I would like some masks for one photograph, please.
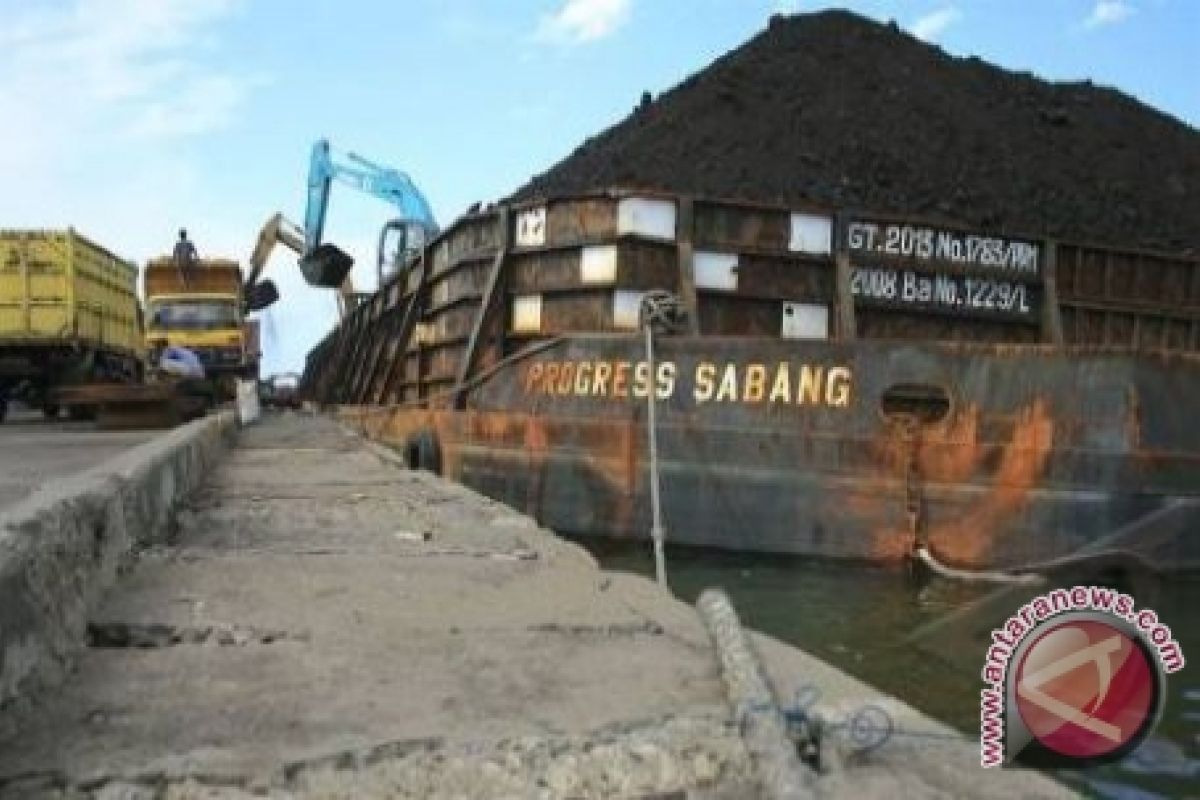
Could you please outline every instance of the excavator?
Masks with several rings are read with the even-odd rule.
[[[339,312],[342,316],[352,310],[359,299],[351,280],[352,257],[333,243],[322,242],[332,185],[335,180],[389,203],[399,209],[399,216],[388,221],[379,232],[377,266],[380,284],[390,263],[403,264],[437,234],[438,229],[428,201],[406,173],[376,164],[354,153],[342,154],[332,149],[327,139],[321,139],[312,146],[308,176],[305,222],[302,228],[279,213],[272,215],[260,230],[250,261],[250,269],[245,282],[244,296],[247,311],[266,309],[280,297],[273,281],[260,279],[276,244],[282,244],[298,254],[300,271],[309,285],[337,289]],[[396,240],[394,248],[387,245],[393,236]]]

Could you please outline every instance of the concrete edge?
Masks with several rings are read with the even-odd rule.
[[[521,541],[544,557],[574,560],[585,568],[592,568],[598,573],[607,574],[597,559],[581,545],[560,536],[551,529],[543,527],[530,515],[480,493],[451,478],[419,470],[410,469],[403,456],[390,446],[374,440],[334,417],[335,424],[347,436],[355,438],[364,449],[383,463],[406,473],[415,480],[426,481],[437,486],[440,491],[471,498],[475,501],[482,501],[494,507],[498,515],[514,520],[521,520],[528,529],[525,533],[531,538]]]
[[[70,669],[83,645],[88,617],[105,590],[115,582],[120,566],[137,549],[166,539],[173,510],[180,499],[198,486],[207,471],[231,442],[238,427],[233,412],[220,412],[172,430],[120,454],[91,469],[41,487],[29,497],[0,514],[0,713],[42,688],[57,684]]]

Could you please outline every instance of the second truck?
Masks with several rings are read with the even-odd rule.
[[[220,394],[232,397],[235,379],[258,380],[260,353],[259,321],[248,318],[243,298],[243,274],[238,262],[225,259],[196,259],[183,268],[169,256],[148,261],[143,272],[143,287],[146,306],[146,341],[152,364],[157,362],[157,357],[168,346],[182,347],[193,352],[203,365],[206,377],[213,381]]]
[[[0,230],[0,423],[4,420],[10,396],[42,410],[48,418],[58,417],[60,409],[55,395],[62,387],[101,382],[135,382],[142,379],[142,328],[136,288],[137,267],[71,229],[63,230]],[[87,410],[79,406],[67,406],[73,418],[85,416]]]

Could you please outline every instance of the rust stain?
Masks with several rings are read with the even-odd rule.
[[[836,526],[852,522],[852,527],[864,530],[871,540],[867,549],[871,558],[886,560],[902,559],[911,552],[914,544],[913,537],[903,523],[905,503],[905,479],[910,459],[910,448],[904,431],[891,425],[884,434],[869,443],[870,466],[858,473],[852,490],[843,494],[827,490],[824,494],[825,517],[835,521]]]
[[[524,446],[529,458],[530,487],[525,499],[526,503],[525,512],[536,519],[543,519],[542,513],[547,463],[551,440],[543,418],[531,417],[525,419],[524,432]]]
[[[942,424],[930,426],[919,431],[918,464],[920,475],[936,481],[955,482],[967,479],[979,465],[982,455],[978,438],[980,412],[977,404],[971,404]]]
[[[1136,391],[1130,388],[1126,407],[1125,432],[1127,445],[1130,451],[1138,451],[1142,446],[1142,420],[1140,398]]]
[[[955,519],[936,523],[927,531],[930,550],[935,556],[952,564],[979,565],[996,540],[1004,535],[1006,523],[1021,512],[1027,504],[1030,491],[1036,488],[1043,474],[1053,446],[1054,422],[1044,399],[1039,398],[1018,414],[1014,422],[1012,438],[1001,450],[999,462],[985,495]]]
[[[897,560],[907,556],[920,538],[939,559],[960,566],[986,565],[990,551],[1020,515],[1043,476],[1054,443],[1056,427],[1045,398],[1038,398],[1009,417],[990,417],[988,429],[1007,429],[1002,441],[982,441],[983,413],[976,405],[965,405],[945,420],[932,424],[890,422],[869,442],[857,463],[855,489],[828,493],[821,516],[834,528],[863,531],[871,539],[866,549],[872,559]],[[409,435],[425,427],[434,430],[441,445],[444,471],[448,478],[462,479],[464,444],[496,453],[498,465],[515,456],[522,465],[513,501],[529,514],[541,519],[553,453],[568,449],[584,457],[588,473],[597,480],[595,513],[612,522],[616,529],[631,529],[643,487],[639,485],[644,446],[641,424],[634,418],[555,418],[533,413],[433,409],[429,408],[341,408],[338,417],[370,437],[401,447]],[[929,484],[984,486],[956,508],[939,505],[938,514],[955,516],[930,519],[921,502]]]
[[[871,558],[893,560],[905,558],[923,540],[939,559],[960,566],[982,566],[993,544],[1006,533],[1006,527],[1024,508],[1043,475],[1053,445],[1055,425],[1044,399],[1038,398],[1012,416],[1011,434],[1006,442],[981,442],[981,411],[976,405],[966,406],[953,417],[936,424],[920,425],[914,420],[892,420],[870,445],[872,463],[857,480],[855,489],[843,496],[830,498],[827,508],[834,519],[849,519],[869,532]],[[987,486],[982,495],[973,494],[952,519],[928,520],[924,491],[929,484]]]
[[[385,409],[341,407],[338,412],[339,419],[369,437],[401,449],[410,435],[422,429],[434,431],[441,448],[443,474],[459,481],[463,473],[463,444],[479,447],[504,459],[504,454],[514,455],[522,461],[523,497],[513,499],[524,512],[540,519],[544,510],[544,496],[549,470],[554,468],[553,452],[564,447],[578,448],[585,459],[590,473],[606,486],[602,513],[613,518],[618,526],[625,526],[632,520],[635,509],[634,498],[640,489],[639,484],[642,445],[637,421],[632,419],[606,419],[554,418],[542,415],[507,412],[435,410],[403,407]],[[612,497],[620,498],[614,507]]]

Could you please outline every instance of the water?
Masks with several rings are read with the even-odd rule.
[[[980,678],[987,633],[1032,595],[1047,590],[1047,586],[1010,588],[955,582],[919,574],[905,567],[884,568],[787,557],[728,553],[679,547],[667,549],[668,580],[675,594],[691,603],[706,586],[721,586],[728,592],[745,624],[797,646],[974,737],[978,735]],[[1153,608],[1170,627],[1190,663],[1168,679],[1164,717],[1153,737],[1121,763],[1082,772],[1058,772],[1057,777],[1092,796],[1125,800],[1200,796],[1200,615],[1200,581],[1168,581],[1130,588],[1140,607]],[[608,568],[654,576],[653,562],[649,544],[589,539],[580,541]],[[779,687],[788,694],[796,687]]]

